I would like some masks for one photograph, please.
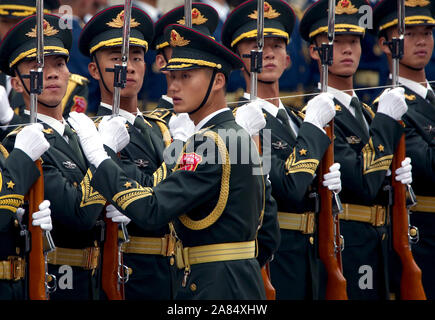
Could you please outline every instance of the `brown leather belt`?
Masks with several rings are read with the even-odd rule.
[[[78,249],[62,248],[57,247],[54,251],[47,253],[47,262],[54,265],[68,265],[72,266],[81,267],[87,270],[93,270],[97,268],[99,263],[100,247],[90,247],[82,249]]]
[[[314,212],[296,213],[278,212],[278,217],[279,225],[281,229],[300,231],[304,234],[311,234],[314,232],[315,220],[315,216]]]
[[[7,260],[1,261],[0,262],[0,280],[12,280],[16,281],[24,279],[25,275],[25,261],[23,258],[16,256],[9,256]]]
[[[348,220],[369,223],[374,226],[382,226],[385,224],[386,216],[386,210],[384,206],[375,205],[373,206],[367,206],[351,204],[347,204],[343,203],[343,213],[339,214],[339,218],[343,220]]]

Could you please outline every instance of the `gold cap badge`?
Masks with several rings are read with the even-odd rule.
[[[207,18],[202,15],[200,11],[196,8],[193,8],[192,11],[192,25],[200,25],[205,23],[209,20]],[[183,17],[184,18],[176,22],[179,23],[177,24],[185,25],[185,18]]]
[[[337,3],[336,8],[336,14],[348,14],[350,15],[355,13],[358,12],[358,9],[352,4],[350,0],[341,0]]]
[[[279,17],[281,14],[274,9],[273,8],[268,2],[264,2],[264,18],[273,19]],[[255,11],[248,16],[250,18],[255,20],[258,18],[258,14],[256,9]]]
[[[177,31],[173,30],[171,32],[171,36],[170,45],[174,47],[178,46],[180,47],[188,45],[190,42],[190,40],[187,40],[182,37]]]
[[[123,10],[115,17],[117,18],[113,18],[111,22],[106,23],[109,27],[116,28],[123,28],[124,22],[124,10]],[[131,18],[130,27],[133,28],[140,26],[140,23],[138,22],[133,18]]]
[[[44,19],[43,26],[43,34],[46,36],[51,36],[56,35],[59,31],[50,25],[50,23]],[[37,27],[36,26],[29,32],[25,35],[31,38],[36,38],[37,36],[37,30],[36,32]]]

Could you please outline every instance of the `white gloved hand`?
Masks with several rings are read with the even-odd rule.
[[[309,101],[307,105],[305,118],[304,121],[312,124],[316,126],[322,130],[326,125],[326,124],[334,118],[336,112],[332,94],[324,92],[318,95]]]
[[[113,222],[118,223],[123,223],[128,224],[131,220],[131,219],[124,215],[119,211],[117,210],[115,206],[111,205],[108,205],[106,208],[106,216],[107,218],[112,219]]]
[[[51,231],[52,229],[52,222],[51,218],[50,201],[48,200],[44,200],[39,206],[39,211],[33,213],[32,216],[33,220],[32,221],[32,225],[35,226],[40,226],[41,229],[45,231]]]
[[[42,133],[43,127],[41,123],[36,123],[25,127],[17,134],[14,147],[15,148],[19,149],[28,155],[32,160],[32,161],[36,161],[43,153],[49,149],[50,145]]]
[[[396,168],[395,175],[396,173],[395,180],[400,182],[405,185],[413,183],[412,182],[412,170],[411,159],[407,156],[401,163],[401,167],[397,169]]]
[[[260,103],[256,101],[254,101],[237,108],[236,113],[235,119],[236,123],[248,132],[251,137],[258,134],[260,130],[264,128],[266,124],[266,121],[263,114]]]
[[[171,135],[174,140],[181,140],[186,142],[188,138],[194,134],[195,126],[193,122],[187,113],[181,113],[172,115],[170,119],[168,124]]]
[[[128,131],[125,125],[126,119],[122,117],[118,116],[119,117],[104,116],[98,127],[98,131],[102,138],[104,144],[110,148],[116,153],[120,152],[124,147],[128,145],[130,138]]]
[[[340,180],[341,175],[340,168],[340,164],[338,163],[334,163],[329,169],[329,173],[324,174],[323,179],[323,186],[328,187],[328,189],[335,192],[335,193],[339,193],[342,189],[341,184],[341,178]]]
[[[400,120],[403,114],[407,112],[408,107],[405,100],[404,92],[404,88],[400,87],[397,87],[393,89],[388,89],[383,92],[380,97],[379,100],[377,112],[385,114],[396,120]]]
[[[0,85],[0,125],[5,125],[9,123],[12,119],[14,114],[14,112],[9,103],[9,101],[7,93],[4,87]]]
[[[106,151],[104,150],[103,141],[93,121],[87,116],[83,113],[71,112],[68,121],[72,127],[73,127],[77,134],[84,153],[89,162],[97,168],[103,161],[109,158]]]

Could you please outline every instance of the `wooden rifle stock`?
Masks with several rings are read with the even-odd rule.
[[[334,122],[332,119],[329,124],[325,129],[328,136],[332,141],[325,153],[319,167],[319,184],[320,206],[318,228],[318,238],[319,256],[325,267],[327,275],[326,300],[347,300],[346,281],[342,273],[341,256],[341,250],[335,250],[335,243],[340,244],[339,221],[338,216],[335,222],[332,209],[332,193],[328,188],[323,186],[322,181],[323,175],[329,172],[329,168],[334,162],[333,130]],[[334,227],[337,233],[334,236]]]
[[[399,181],[395,181],[395,170],[401,167],[401,163],[405,158],[405,136],[403,133],[393,158],[392,169],[393,174],[392,179],[392,184],[394,192],[394,203],[392,208],[393,246],[401,261],[402,269],[400,284],[400,300],[426,300],[426,296],[422,284],[422,273],[420,269],[413,258],[409,242],[409,226],[408,213],[406,205],[406,187]]]
[[[272,284],[270,280],[270,269],[269,262],[267,262],[261,269],[261,273],[264,286],[267,300],[276,300],[276,291]],[[259,135],[254,135],[256,136],[252,136],[252,138],[256,145],[259,153],[260,155],[262,154],[261,149],[261,144]]]
[[[112,220],[105,217],[104,219],[105,225],[105,236],[103,249],[102,270],[102,287],[106,295],[109,300],[124,300],[124,287],[123,283],[118,283],[118,263],[119,259],[118,242],[118,223],[113,222]]]
[[[28,227],[31,239],[31,247],[28,258],[29,288],[29,296],[30,300],[48,300],[48,296],[46,292],[45,281],[45,260],[43,250],[43,230],[38,226],[33,226],[32,223],[33,220],[32,215],[34,212],[39,211],[39,204],[44,201],[44,187],[43,174],[41,160],[37,160],[35,163],[40,173],[40,176],[29,191],[28,195],[29,205],[29,220]]]

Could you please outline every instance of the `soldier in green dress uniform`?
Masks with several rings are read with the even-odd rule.
[[[412,159],[413,189],[417,196],[417,205],[411,208],[411,224],[419,229],[419,240],[412,248],[414,259],[422,271],[422,281],[428,299],[435,299],[435,277],[433,273],[435,266],[435,191],[433,187],[435,180],[435,99],[434,92],[426,77],[425,68],[430,61],[433,52],[434,42],[432,30],[435,25],[435,5],[434,1],[406,0],[405,5],[405,23],[404,54],[399,63],[399,82],[405,89],[405,96],[408,110],[402,118],[405,124],[406,144],[406,155]],[[397,3],[393,1],[380,1],[374,9],[374,31],[378,33],[379,45],[388,58],[390,69],[392,64],[391,52],[386,42],[397,36]],[[391,285],[398,293],[398,281]],[[379,104],[377,98],[375,105]]]
[[[21,231],[25,230],[27,215],[23,215],[25,210],[20,207],[24,204],[24,197],[40,175],[39,171],[34,162],[50,147],[42,132],[42,126],[38,123],[25,128],[17,135],[14,147],[10,153],[0,144],[0,259],[0,300],[21,300],[26,298],[25,285],[26,272],[25,239],[19,235]],[[49,201],[45,201],[39,205],[40,211],[32,214],[33,220],[33,225],[38,225],[44,230],[50,231],[52,227],[50,214]]]
[[[316,190],[311,187],[317,166],[330,142],[322,127],[335,115],[332,99],[327,94],[314,98],[310,103],[310,115],[317,114],[322,109],[329,111],[319,124],[308,117],[304,120],[298,111],[285,107],[279,98],[279,79],[291,61],[286,49],[294,26],[295,16],[290,6],[282,1],[273,0],[265,2],[264,14],[265,20],[264,28],[265,42],[263,53],[263,70],[258,76],[258,100],[239,108],[236,112],[236,121],[239,121],[239,112],[242,108],[259,106],[266,121],[266,127],[260,132],[262,137],[265,129],[271,131],[271,141],[267,141],[271,148],[271,169],[269,175],[272,186],[272,194],[278,205],[278,216],[281,234],[281,244],[270,264],[272,285],[276,288],[277,299],[318,299],[318,263],[314,243],[315,210],[315,199],[309,196]],[[242,57],[256,47],[256,19],[257,1],[250,0],[243,3],[231,12],[222,29],[222,43]],[[246,67],[243,73],[247,88],[244,98],[246,102],[250,97],[250,58],[243,58]],[[339,180],[339,174],[337,170],[333,176]],[[336,182],[329,185],[338,188]],[[340,167],[335,164],[334,169]],[[253,116],[253,112],[249,116]]]
[[[163,161],[163,139],[154,132],[148,118],[144,118],[138,107],[138,94],[142,86],[146,67],[144,57],[153,38],[153,22],[145,12],[133,6],[131,20],[131,31],[127,73],[127,86],[121,90],[119,115],[126,119],[130,139],[128,145],[119,153],[123,168],[129,176],[145,186],[151,186],[157,183],[153,174],[160,166]],[[171,270],[170,257],[172,253],[169,247],[170,231],[168,225],[153,229],[145,229],[133,222],[128,225],[128,230],[131,240],[123,248],[124,263],[132,272],[125,284],[125,296],[126,300],[135,299],[149,299],[168,300],[172,298],[171,285]],[[103,116],[112,114],[112,107],[114,91],[113,72],[107,71],[121,62],[122,33],[124,5],[110,7],[96,14],[84,27],[80,36],[79,47],[83,54],[91,56],[92,61],[89,65],[90,74],[99,82],[101,94],[101,104],[96,115]]]
[[[380,107],[375,115],[371,109],[359,101],[353,89],[353,76],[356,72],[361,54],[361,40],[366,30],[358,24],[361,14],[357,9],[368,3],[363,0],[341,0],[336,2],[335,31],[335,38],[333,46],[333,63],[328,69],[328,91],[334,95],[336,113],[334,121],[334,158],[341,166],[341,179],[343,188],[340,195],[344,210],[340,216],[340,230],[344,240],[344,250],[342,254],[343,274],[347,281],[347,290],[349,299],[388,299],[388,221],[385,207],[389,205],[389,195],[385,187],[390,185],[387,175],[392,159],[393,154],[403,130],[397,120],[405,113],[406,107],[402,88],[397,88],[385,93],[380,102]],[[328,1],[320,0],[313,4],[305,13],[300,25],[300,32],[303,38],[310,43],[310,56],[320,64],[319,55],[315,48],[323,42],[327,43],[327,15]],[[406,184],[410,174],[410,166],[406,166],[404,175],[397,176]]]
[[[97,225],[106,200],[90,186],[93,173],[77,142],[77,136],[62,117],[61,102],[68,87],[69,72],[66,65],[71,44],[71,30],[60,28],[60,17],[48,14],[44,14],[44,49],[43,90],[38,99],[38,119],[44,127],[44,135],[50,144],[50,148],[42,157],[42,166],[44,178],[44,194],[50,202],[53,215],[53,230],[52,235],[57,250],[48,254],[48,270],[58,278],[58,289],[50,295],[50,299],[92,299],[98,297],[98,279],[101,230]],[[27,108],[24,112],[23,121],[29,122],[29,111],[30,99],[29,94],[30,82],[26,76],[36,65],[35,55],[37,42],[36,27],[36,16],[31,16],[20,21],[8,34],[0,45],[0,70],[12,77],[11,82],[13,88],[23,95]],[[18,133],[22,128],[18,127],[5,138],[4,143],[8,150],[12,149]]]
[[[77,131],[86,156],[97,168],[92,186],[103,193],[115,206],[136,223],[146,228],[162,226],[173,220],[178,240],[176,247],[176,263],[179,269],[175,285],[175,299],[265,299],[265,293],[256,256],[256,235],[264,211],[264,182],[260,164],[255,166],[260,161],[256,147],[247,132],[237,125],[231,110],[226,107],[225,94],[225,85],[231,70],[241,68],[242,62],[237,56],[209,37],[182,25],[172,25],[167,27],[174,53],[165,68],[171,73],[168,94],[173,100],[176,113],[187,112],[195,125],[196,133],[188,140],[174,163],[163,163],[161,169],[161,182],[154,187],[144,187],[128,177],[104,152],[101,144],[96,143],[99,137],[92,124],[82,120],[81,114],[72,114],[70,120]]]

